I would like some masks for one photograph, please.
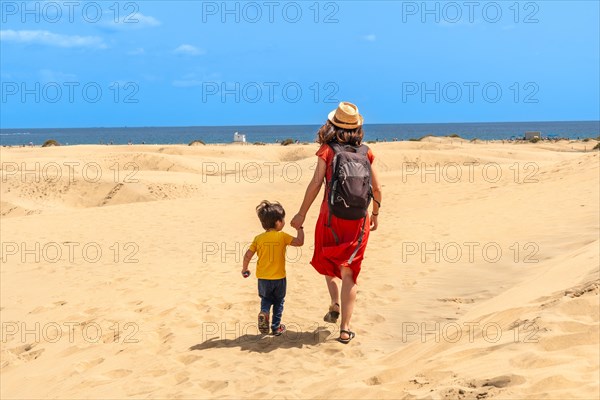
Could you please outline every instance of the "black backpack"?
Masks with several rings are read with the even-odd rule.
[[[340,241],[331,224],[331,216],[334,215],[339,218],[353,220],[363,219],[363,223],[358,236],[358,242],[347,263],[351,264],[359,249],[363,239],[369,206],[373,197],[373,191],[371,173],[371,163],[367,155],[369,148],[364,145],[357,146],[343,145],[334,142],[329,144],[334,153],[327,202],[329,206],[329,218],[327,218],[327,226],[331,231],[337,245]]]
[[[329,187],[328,199],[329,213],[327,224],[333,234],[336,244],[339,244],[339,239],[331,224],[331,216],[334,215],[339,218],[349,220],[356,220],[363,219],[363,221],[356,248],[346,263],[351,264],[359,249],[363,239],[369,205],[373,196],[372,186],[371,165],[367,155],[369,148],[365,145],[355,146],[333,142],[328,144],[334,152],[334,156],[332,164],[332,175]]]
[[[364,218],[367,214],[370,203],[373,196],[371,170],[371,165],[367,155],[369,148],[365,145],[356,146],[348,145],[343,145],[333,142],[328,144],[334,152],[334,156],[332,164],[332,175],[329,188],[328,201],[330,215],[332,214],[339,218],[349,220],[356,220]]]

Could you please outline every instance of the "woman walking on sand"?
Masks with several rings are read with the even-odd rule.
[[[354,307],[356,295],[356,284],[370,232],[377,229],[379,209],[382,197],[381,188],[375,171],[371,166],[375,157],[370,149],[362,144],[363,136],[363,118],[354,104],[342,101],[337,109],[330,113],[327,122],[319,129],[317,141],[321,146],[317,152],[318,161],[314,176],[308,186],[300,209],[291,222],[292,227],[297,228],[302,226],[308,211],[318,194],[323,183],[326,188],[315,230],[314,254],[311,263],[316,270],[325,277],[331,300],[329,310],[323,319],[327,322],[336,323],[341,311],[340,335],[338,340],[344,344],[349,343],[356,335],[350,329],[350,322]],[[374,199],[373,210],[369,219],[368,208],[371,198]],[[341,308],[340,305],[340,293],[338,279],[341,279]]]

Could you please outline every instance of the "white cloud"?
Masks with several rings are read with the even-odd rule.
[[[159,26],[163,23],[157,19],[151,16],[147,16],[138,12],[130,15],[126,13],[125,14],[121,14],[117,20],[114,19],[114,16],[108,16],[101,21],[101,26],[107,29],[115,30],[128,29],[137,29],[149,27],[154,27]]]
[[[161,22],[155,18],[151,16],[147,16],[142,14],[138,12],[131,17],[131,20],[137,20],[136,24],[138,24],[141,26],[153,27],[161,25]]]
[[[78,47],[107,48],[107,47],[102,38],[97,36],[88,36],[68,35],[58,34],[43,30],[0,30],[0,41],[37,44],[69,48],[74,47]]]
[[[367,41],[374,42],[376,39],[376,35],[374,34],[370,34],[363,37],[363,39]]]
[[[198,48],[194,46],[187,44],[182,44],[174,50],[174,53],[177,54],[188,55],[195,56],[205,54],[204,50]]]

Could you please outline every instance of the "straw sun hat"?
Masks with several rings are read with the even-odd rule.
[[[328,118],[331,123],[340,128],[347,129],[355,129],[362,125],[364,120],[363,116],[359,114],[358,107],[350,102],[341,102],[336,110],[329,113]]]

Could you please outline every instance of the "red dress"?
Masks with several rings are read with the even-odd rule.
[[[326,188],[315,230],[314,252],[311,264],[321,275],[341,277],[340,266],[346,266],[352,269],[355,284],[360,271],[365,250],[367,245],[370,231],[370,222],[368,214],[365,219],[353,220],[345,220],[332,215],[331,220],[331,228],[327,226],[329,211],[327,201],[327,193],[332,174],[332,161],[335,154],[329,145],[323,144],[315,155],[324,160],[327,166],[326,175]],[[362,242],[352,262],[348,264],[349,259],[356,249],[363,222],[365,226]],[[367,156],[372,165],[374,156],[369,148]],[[337,245],[330,228],[335,231],[339,240]]]

